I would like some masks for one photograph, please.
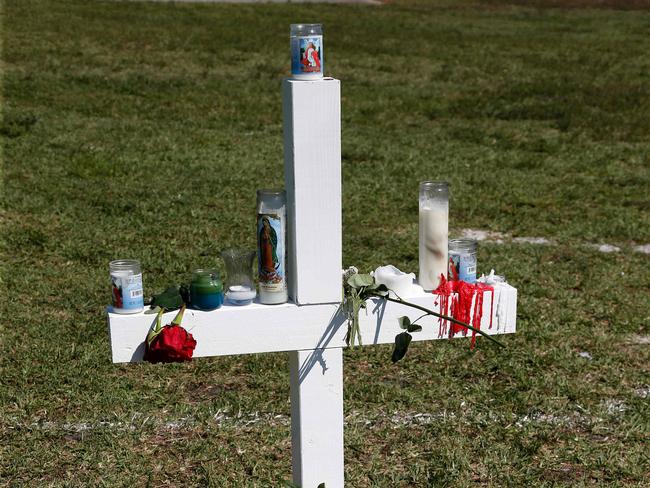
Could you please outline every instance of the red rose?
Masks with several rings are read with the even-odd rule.
[[[162,309],[158,316],[154,327],[147,337],[144,360],[154,363],[163,362],[163,363],[189,361],[192,357],[196,342],[191,333],[187,332],[180,324],[186,306],[183,306],[172,323],[160,328],[160,322],[162,314]]]
[[[164,327],[148,346],[146,350],[144,359],[153,363],[164,362],[179,362],[191,360],[196,343],[192,335],[179,325],[169,325]]]

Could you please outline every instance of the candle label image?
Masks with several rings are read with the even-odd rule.
[[[476,255],[471,253],[449,253],[449,270],[448,275],[450,280],[455,281],[464,281],[468,283],[475,283],[476,279],[476,272],[477,268],[476,263]]]
[[[144,306],[143,297],[142,274],[131,274],[127,276],[119,276],[123,273],[111,274],[112,284],[112,304],[114,308],[126,310],[140,309]]]
[[[268,214],[262,213],[257,216],[257,226],[259,253],[258,263],[259,281],[260,289],[271,292],[281,292],[286,289],[285,270],[285,254],[284,231],[285,223],[283,218],[277,214]]]
[[[308,36],[292,38],[292,74],[302,74],[306,73],[319,74],[323,74],[323,63],[322,40],[322,36]]]

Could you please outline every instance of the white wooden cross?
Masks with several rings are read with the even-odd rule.
[[[289,351],[289,361],[291,393],[292,471],[294,483],[303,488],[315,488],[323,482],[327,488],[344,487],[343,430],[343,372],[342,355],[347,327],[346,317],[340,309],[342,294],[341,133],[340,128],[340,81],[326,78],[318,81],[285,80],[283,84],[285,167],[285,185],[288,201],[288,280],[292,301],[279,305],[263,305],[256,303],[241,307],[227,305],[210,312],[186,310],[182,326],[191,331],[197,342],[194,357]],[[145,337],[156,316],[147,314],[124,315],[109,313],[108,320],[113,362],[135,362],[143,359]],[[412,320],[421,315],[418,311],[400,304],[377,299],[369,301],[367,310],[360,313],[360,332],[365,345],[393,343],[396,335],[401,332],[397,318],[406,315]],[[515,333],[516,289],[506,285],[496,289],[493,298],[486,292],[481,329],[492,334]],[[424,330],[413,334],[413,341],[440,340],[438,318],[420,319]],[[431,293],[408,297],[408,301],[434,310],[440,309]],[[177,312],[166,313],[163,323],[169,323]],[[494,319],[493,329],[488,329],[491,311]]]

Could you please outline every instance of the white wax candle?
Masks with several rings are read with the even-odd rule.
[[[377,283],[386,285],[391,291],[390,296],[394,298],[396,294],[399,298],[404,298],[412,295],[422,291],[421,287],[413,284],[415,277],[414,273],[405,273],[392,265],[378,267],[374,272],[374,278]]]
[[[120,278],[126,278],[132,275],[133,273],[132,271],[128,270],[121,270],[117,271],[110,271],[111,277],[122,279]]]
[[[448,264],[448,205],[442,205],[431,208],[419,208],[419,284],[427,291],[436,289],[440,282],[440,275],[447,276]]]
[[[235,286],[230,286],[226,294],[226,297],[229,302],[236,305],[241,305],[250,303],[254,299],[256,295],[256,290],[250,287],[241,285],[233,285]]]

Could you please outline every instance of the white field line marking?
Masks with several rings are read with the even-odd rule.
[[[643,245],[638,245],[633,248],[634,251],[637,252],[646,254],[650,254],[650,244],[647,244]]]
[[[650,344],[650,335],[631,334],[633,335],[628,336],[627,340],[625,341],[627,344],[640,345],[645,345]]]
[[[395,429],[442,422],[458,422],[468,425],[492,423],[498,423],[521,428],[530,424],[538,425],[547,424],[565,427],[573,427],[605,422],[607,417],[621,417],[628,409],[627,405],[620,399],[605,399],[599,404],[598,412],[592,413],[578,406],[579,412],[559,415],[540,412],[523,415],[504,414],[492,411],[474,411],[462,403],[457,411],[444,410],[432,413],[414,412],[382,412],[378,413],[362,412],[355,410],[348,413],[345,418],[345,423],[348,427],[356,425],[376,429]],[[245,428],[258,424],[274,427],[291,425],[289,415],[258,412],[246,413],[239,412],[235,413],[219,410],[206,420],[201,421],[190,416],[169,420],[148,416],[138,413],[134,414],[129,421],[97,421],[93,422],[63,423],[51,421],[37,422],[22,422],[16,417],[10,418],[6,425],[0,428],[0,432],[23,430],[33,430],[66,433],[81,433],[100,430],[119,431],[139,431],[150,428],[156,431],[168,431],[191,430],[197,428],[209,429],[214,428]],[[642,398],[648,398],[650,387],[644,386],[633,391],[635,395]]]
[[[620,252],[621,248],[617,246],[613,245],[605,244],[587,244],[584,246],[591,248],[592,248],[604,253],[612,253]]]
[[[600,408],[610,415],[619,415],[624,413],[628,408],[626,404],[622,400],[614,399],[603,400],[600,404]]]
[[[505,244],[509,242],[517,244],[547,245],[552,246],[558,245],[557,241],[543,237],[513,237],[507,234],[492,231],[477,229],[460,229],[461,237],[468,238],[495,244]],[[601,243],[582,243],[584,247],[597,250],[604,253],[615,253],[620,252],[624,249],[616,245]],[[637,253],[650,254],[650,244],[630,246],[630,250]]]
[[[547,239],[543,237],[516,237],[511,240],[515,243],[522,244],[547,245],[556,245],[555,241]]]
[[[648,385],[643,387],[635,389],[634,392],[636,396],[645,399],[649,397],[650,397],[650,385]]]

